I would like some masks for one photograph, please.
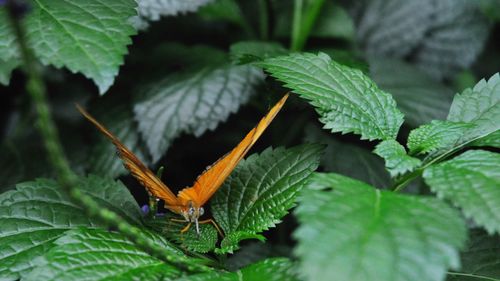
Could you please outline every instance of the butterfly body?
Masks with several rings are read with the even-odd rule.
[[[236,147],[209,167],[198,177],[193,186],[182,189],[177,196],[150,170],[119,140],[108,130],[87,112],[77,104],[77,109],[107,137],[110,139],[117,149],[118,155],[122,160],[125,168],[145,187],[152,196],[164,200],[167,209],[182,216],[188,224],[182,231],[187,231],[192,223],[195,224],[197,233],[199,234],[199,223],[205,223],[209,222],[213,223],[220,232],[220,230],[213,220],[198,221],[204,213],[204,205],[220,187],[225,180],[261,135],[282,107],[288,97],[288,93],[277,103],[245,137]]]

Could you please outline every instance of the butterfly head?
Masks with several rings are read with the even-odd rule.
[[[189,201],[187,207],[188,208],[183,209],[181,213],[187,222],[194,223],[195,223],[196,229],[197,234],[199,235],[199,225],[198,221],[199,217],[203,215],[204,213],[204,208],[200,206],[195,206],[192,201]]]

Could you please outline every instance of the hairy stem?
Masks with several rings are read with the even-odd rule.
[[[164,249],[159,247],[136,227],[127,222],[117,214],[101,206],[89,196],[82,192],[78,187],[78,178],[71,169],[68,161],[63,151],[58,132],[50,112],[45,84],[40,74],[37,62],[31,51],[28,47],[20,15],[17,14],[14,1],[7,1],[7,9],[10,21],[17,40],[21,56],[22,66],[27,78],[26,89],[35,107],[37,114],[37,127],[43,139],[44,144],[50,163],[57,174],[59,183],[70,196],[74,200],[83,205],[90,214],[98,217],[110,226],[114,226],[128,238],[137,244],[140,248],[154,256],[166,262],[174,264],[187,269],[189,271],[206,271],[210,269],[205,266],[193,263],[192,261],[185,257],[174,255]]]

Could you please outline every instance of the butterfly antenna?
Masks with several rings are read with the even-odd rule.
[[[200,235],[199,226],[199,222],[197,218],[196,217],[195,222],[196,231],[198,238]]]

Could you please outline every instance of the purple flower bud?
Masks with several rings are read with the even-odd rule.
[[[143,213],[144,214],[148,214],[150,210],[149,207],[149,205],[145,204],[147,205],[143,205],[141,208],[141,209]]]

